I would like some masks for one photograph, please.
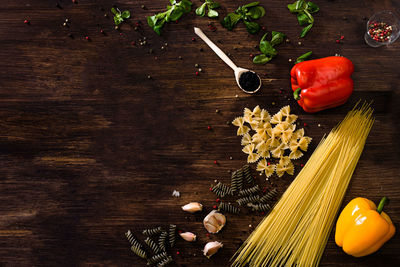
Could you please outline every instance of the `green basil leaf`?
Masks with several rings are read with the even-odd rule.
[[[167,13],[166,20],[167,22],[174,21],[178,20],[183,14],[183,12],[181,8],[174,8],[176,9],[171,9],[171,13],[170,11],[169,16]]]
[[[195,13],[199,16],[205,16],[205,13],[206,3],[203,3],[202,5],[195,10]]]
[[[260,43],[264,41],[265,41],[266,37],[268,34],[268,32],[264,34],[260,41]]]
[[[276,50],[272,45],[271,43],[267,41],[262,41],[264,42],[260,42],[260,46],[259,48],[262,53],[268,56],[275,56],[277,55],[277,51]]]
[[[296,4],[295,6],[297,10],[303,10],[305,9],[307,5],[305,1],[303,0],[299,0],[294,4]]]
[[[231,13],[229,13],[223,20],[221,23],[221,25],[225,28],[229,30],[233,30],[233,29],[241,18],[241,16],[237,14]]]
[[[302,12],[297,14],[297,18],[299,23],[299,25],[303,26],[303,25],[312,23],[312,20],[310,20],[309,16],[305,13]]]
[[[260,27],[258,23],[254,22],[246,21],[244,19],[244,22],[246,26],[248,32],[252,34],[253,34],[257,33],[260,29]]]
[[[182,8],[183,8],[184,12],[185,13],[189,13],[191,10],[192,2],[188,0],[183,0],[179,3]]]
[[[292,3],[294,4],[288,4],[287,7],[291,13],[295,13],[299,10],[296,9],[296,3]]]
[[[121,17],[124,19],[126,19],[130,18],[130,12],[127,10],[126,10],[122,12]]]
[[[263,17],[266,13],[265,9],[263,8],[265,7],[260,6],[256,7],[261,11],[261,16],[259,17]]]
[[[123,18],[121,16],[117,15],[115,16],[114,17],[114,21],[115,25],[118,25],[122,23],[123,22]]]
[[[271,57],[267,57],[266,55],[262,54],[258,55],[253,58],[253,63],[258,64],[265,64],[271,60],[273,58]]]
[[[149,16],[147,17],[147,21],[148,25],[152,28],[156,25],[158,19],[157,19],[156,15],[152,15],[154,16]]]
[[[272,34],[271,42],[270,42],[272,46],[274,46],[280,44],[284,41],[285,35],[285,34],[279,32],[273,31],[272,30],[271,36]]]
[[[208,11],[208,17],[213,18],[219,17],[218,16],[218,12],[214,10],[210,9]]]
[[[254,2],[250,3],[242,6],[245,8],[253,7],[259,5],[259,2]]]
[[[313,25],[314,24],[310,24],[304,28],[303,29],[300,36],[301,38],[305,37],[308,32],[309,32]]]
[[[319,11],[319,8],[315,3],[311,2],[307,2],[307,7],[306,9],[311,13],[315,13]]]
[[[175,5],[176,4],[176,0],[170,0],[169,3],[170,1],[171,5]]]
[[[258,19],[265,15],[265,9],[262,7],[251,7],[246,14],[247,15],[251,17],[253,19]]]
[[[312,55],[312,51],[310,51],[300,56],[296,59],[295,64],[302,62],[306,60]]]
[[[119,14],[118,13],[117,10],[113,7],[112,9],[111,7],[111,12],[115,15]]]

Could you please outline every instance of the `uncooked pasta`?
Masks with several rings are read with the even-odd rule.
[[[328,136],[322,140],[304,167],[268,215],[264,219],[236,253],[232,266],[296,266],[317,266],[320,260],[339,208],[373,123],[372,110],[369,105],[357,107],[350,111],[342,122],[332,130]],[[274,122],[281,122],[282,118],[278,115],[274,118]]]

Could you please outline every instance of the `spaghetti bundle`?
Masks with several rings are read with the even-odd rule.
[[[365,142],[373,123],[372,110],[369,105],[364,105],[360,107],[356,107],[348,113],[344,120],[332,130],[328,136],[322,140],[306,164],[267,217],[263,220],[235,254],[235,259],[231,266],[243,266],[247,264],[251,266],[317,266],[321,258],[336,215],[364,146]]]

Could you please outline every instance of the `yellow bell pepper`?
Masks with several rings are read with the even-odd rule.
[[[378,207],[370,200],[360,197],[351,200],[341,213],[338,219],[336,227],[335,240],[338,246],[343,248],[344,252],[355,257],[362,257],[374,253],[395,234],[395,228],[389,216],[384,212],[382,212],[383,207],[387,201],[386,197],[382,198]]]

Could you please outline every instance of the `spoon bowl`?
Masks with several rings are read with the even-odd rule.
[[[194,27],[194,31],[196,35],[197,35],[215,52],[227,65],[233,69],[236,81],[240,89],[244,92],[250,94],[256,93],[261,87],[261,78],[253,71],[246,69],[238,67],[235,64],[221,49],[217,46],[204,34],[202,30],[196,27]],[[259,86],[253,91],[248,91],[244,89],[243,88],[240,84],[240,77],[243,73],[247,73],[245,72],[251,72],[257,75],[257,76],[259,80]]]
[[[261,79],[258,74],[253,71],[252,71],[248,69],[237,67],[234,71],[236,81],[240,89],[244,92],[249,94],[253,94],[257,92],[261,87]],[[251,72],[257,75],[257,76],[259,80],[259,85],[256,89],[252,91],[248,91],[243,88],[240,83],[240,77],[243,73],[247,73],[245,72]]]

